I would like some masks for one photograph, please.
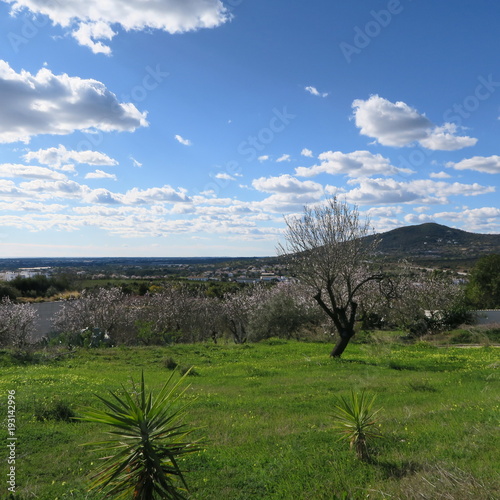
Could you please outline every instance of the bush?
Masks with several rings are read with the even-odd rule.
[[[381,434],[376,426],[377,422],[376,416],[380,409],[374,410],[372,408],[376,398],[374,395],[370,399],[363,390],[360,394],[351,391],[350,398],[340,397],[335,404],[333,416],[334,420],[334,427],[338,429],[342,435],[341,439],[349,441],[351,449],[354,448],[359,459],[364,460],[369,460],[369,455],[368,448],[370,441],[376,438],[380,438]]]
[[[36,420],[43,421],[51,420],[68,422],[73,420],[76,416],[75,412],[72,409],[67,403],[56,396],[54,396],[49,399],[45,399],[35,403],[34,415]]]
[[[165,359],[163,363],[166,369],[167,368],[169,370],[175,370],[178,365],[178,363],[171,357],[169,357]]]
[[[180,421],[185,414],[185,407],[176,408],[180,398],[186,389],[179,394],[177,390],[183,378],[173,383],[174,372],[156,396],[146,391],[144,377],[142,373],[140,388],[133,385],[131,392],[123,388],[124,393],[119,396],[111,391],[111,399],[99,398],[107,410],[87,410],[81,420],[89,422],[105,424],[111,428],[108,441],[93,443],[100,452],[105,451],[110,453],[95,473],[92,488],[106,492],[108,497],[117,498],[133,498],[139,500],[150,500],[154,498],[185,499],[180,490],[188,488],[179,465],[179,458],[198,450],[194,443],[186,440],[190,433]]]

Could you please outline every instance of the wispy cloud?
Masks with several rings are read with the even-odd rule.
[[[283,154],[283,155],[279,157],[276,161],[277,162],[289,162],[291,160],[291,156],[288,154]]]
[[[324,92],[320,92],[313,86],[306,86],[304,89],[312,95],[324,98],[328,96],[329,94],[330,93]]]
[[[132,162],[133,166],[137,168],[140,168],[144,165],[141,163],[132,156],[129,157]]]
[[[176,133],[175,138],[179,143],[180,143],[186,146],[191,146],[192,144],[192,142],[188,139],[183,138],[183,137],[177,134]]]
[[[106,179],[117,180],[117,176],[114,174],[110,174],[105,172],[101,170],[95,170],[94,172],[90,172],[85,175],[85,179]]]

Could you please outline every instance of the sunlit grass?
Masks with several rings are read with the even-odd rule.
[[[95,424],[49,420],[37,421],[34,412],[37,402],[56,397],[78,413],[82,407],[95,405],[95,394],[105,396],[109,390],[118,391],[133,378],[138,380],[143,369],[151,388],[158,390],[172,373],[164,364],[169,357],[184,366],[194,366],[199,376],[189,378],[190,387],[183,398],[191,404],[185,420],[192,427],[201,428],[193,437],[207,437],[201,451],[182,460],[192,499],[298,499],[367,498],[383,498],[388,494],[398,498],[433,498],[429,492],[447,487],[460,500],[462,492],[474,492],[475,498],[495,498],[500,496],[498,417],[500,413],[499,382],[500,350],[493,347],[471,349],[431,347],[427,344],[400,346],[386,342],[350,346],[341,360],[330,360],[328,344],[285,342],[267,342],[240,346],[203,344],[165,347],[80,350],[37,365],[4,366],[0,380],[0,393],[16,389],[19,448],[23,450],[17,469],[18,492],[28,498],[54,499],[71,498],[92,500],[100,497],[88,493],[88,475],[96,458],[79,444],[104,438],[104,430]],[[376,395],[383,440],[374,443],[371,463],[360,462],[339,439],[330,419],[336,397],[349,395],[352,389]]]

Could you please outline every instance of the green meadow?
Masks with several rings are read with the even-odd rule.
[[[500,352],[497,347],[443,348],[422,342],[410,346],[384,342],[350,345],[342,359],[329,359],[330,345],[271,339],[257,344],[231,345],[202,344],[161,347],[60,350],[53,348],[38,354],[14,357],[9,351],[0,352],[2,422],[6,422],[8,391],[15,390],[16,416],[16,499],[100,499],[102,495],[88,492],[90,475],[100,456],[82,444],[104,438],[106,429],[96,424],[65,420],[69,409],[77,414],[85,407],[102,408],[96,394],[107,396],[109,390],[120,392],[122,385],[130,389],[132,377],[137,382],[143,370],[148,388],[159,389],[176,362],[181,371],[193,366],[184,398],[190,403],[186,423],[195,429],[194,438],[203,438],[201,450],[183,459],[190,499],[233,500],[260,499],[493,499],[500,498],[499,420],[500,410],[499,371]],[[348,396],[352,390],[375,395],[382,438],[371,443],[371,461],[361,461],[333,427],[331,414],[337,396]],[[2,444],[0,498],[7,498],[7,430],[4,424],[1,431]]]

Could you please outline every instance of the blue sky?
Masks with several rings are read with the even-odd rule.
[[[317,204],[334,195],[358,206],[377,232],[432,221],[473,232],[500,233],[499,181],[500,167],[500,63],[498,59],[500,4],[485,0],[442,2],[427,0],[314,0],[309,2],[293,0],[85,0],[0,0],[0,256],[274,256],[286,215],[301,214],[304,204]]]

